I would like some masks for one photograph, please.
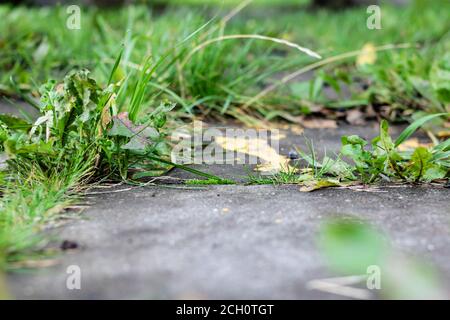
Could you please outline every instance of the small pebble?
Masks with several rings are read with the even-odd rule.
[[[64,240],[60,246],[61,250],[73,250],[78,248],[79,246],[77,242],[68,240]]]
[[[299,156],[297,152],[293,150],[289,151],[288,155],[289,159],[293,160],[298,159],[299,159]]]

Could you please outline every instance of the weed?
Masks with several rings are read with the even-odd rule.
[[[269,176],[265,176],[250,174],[249,173],[247,177],[248,181],[248,184],[271,184],[275,185],[288,184],[297,184],[302,183],[305,179],[309,178],[309,175],[305,175],[304,173],[309,172],[310,169],[303,170],[303,173],[299,175],[297,168],[293,167],[288,167],[288,168],[279,172]]]
[[[170,103],[163,103],[138,121],[131,121],[140,113],[145,82],[149,68],[144,68],[134,90],[130,112],[120,112],[115,99],[121,93],[121,85],[111,84],[105,88],[101,88],[86,70],[75,71],[66,76],[63,84],[50,81],[41,87],[39,109],[40,115],[35,122],[7,115],[0,115],[0,141],[7,156],[7,167],[3,174],[2,198],[0,204],[0,259],[4,263],[10,263],[18,259],[26,248],[33,247],[40,239],[33,236],[37,228],[54,217],[70,203],[74,200],[79,191],[91,182],[106,178],[124,180],[160,175],[175,166],[219,182],[220,178],[197,170],[174,164],[167,160],[170,148],[165,139],[163,128],[166,123],[166,114],[172,110],[174,105]],[[120,62],[117,62],[111,73],[110,80]]]
[[[405,152],[400,151],[398,147],[418,129],[427,122],[439,117],[448,116],[447,112],[426,116],[415,121],[402,132],[394,142],[388,132],[388,123],[384,119],[380,125],[380,134],[371,141],[369,149],[369,143],[361,137],[354,135],[342,137],[342,145],[340,153],[335,159],[325,156],[320,162],[316,158],[314,149],[311,145],[309,154],[298,151],[303,160],[307,162],[311,169],[308,179],[304,179],[305,191],[309,191],[324,187],[343,185],[356,182],[369,184],[382,180],[386,180],[390,182],[406,182],[410,183],[429,182],[446,178],[449,174],[450,162],[450,138],[445,141],[430,148],[418,147],[413,151]],[[345,159],[349,160],[351,164],[347,163]]]

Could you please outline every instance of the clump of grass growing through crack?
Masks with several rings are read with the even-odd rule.
[[[301,157],[308,165],[309,172],[301,171],[302,182],[304,191],[311,191],[319,188],[360,183],[370,184],[382,180],[390,182],[406,182],[410,183],[429,182],[449,178],[450,162],[450,138],[432,147],[428,148],[420,146],[411,151],[401,151],[397,148],[405,141],[418,129],[427,122],[439,117],[449,117],[448,112],[426,116],[415,121],[404,130],[394,142],[389,134],[387,121],[383,120],[380,125],[380,134],[369,143],[358,135],[342,136],[342,148],[336,158],[324,157],[320,162],[316,157],[314,149],[311,145],[309,154],[298,150]]]
[[[7,168],[3,175],[5,182],[0,210],[3,221],[0,227],[0,254],[7,263],[13,261],[19,252],[30,244],[29,236],[44,222],[53,217],[69,203],[72,194],[90,182],[105,179],[127,180],[158,176],[175,166],[203,177],[208,180],[192,180],[191,184],[231,184],[231,181],[168,161],[170,146],[166,140],[165,128],[168,113],[176,106],[164,99],[154,99],[163,92],[179,97],[173,91],[152,81],[157,70],[159,77],[165,77],[165,71],[172,68],[184,53],[184,49],[177,45],[167,49],[158,59],[152,55],[126,75],[122,66],[129,63],[129,50],[123,51],[115,61],[112,70],[106,77],[107,81],[104,87],[95,81],[88,70],[73,71],[66,76],[63,83],[49,81],[39,89],[40,101],[37,105],[40,115],[36,121],[5,115],[0,115],[0,141],[7,158]],[[241,35],[237,37],[278,42],[295,48],[308,54],[316,54],[309,50],[280,39],[255,35]],[[24,97],[23,88],[12,80],[13,87]],[[204,27],[183,38],[182,44]],[[16,215],[15,206],[22,206],[23,211]],[[196,47],[189,58],[202,47]],[[227,36],[214,41],[223,41],[231,36]],[[19,241],[19,234],[24,234],[23,240]],[[159,106],[149,108],[148,103]],[[150,92],[149,87],[158,89]]]
[[[288,167],[288,168],[277,173],[272,175],[261,175],[249,174],[247,178],[249,184],[271,184],[275,185],[288,184],[298,184],[303,182],[305,177],[304,175],[299,175],[297,168],[293,167]]]
[[[426,116],[418,119],[401,132],[397,139],[393,140],[389,134],[387,120],[382,120],[380,124],[380,134],[370,142],[356,135],[345,136],[341,138],[342,146],[340,151],[335,157],[325,156],[319,160],[312,140],[306,139],[307,151],[296,149],[301,159],[307,166],[302,168],[299,161],[293,166],[276,174],[269,176],[257,176],[250,174],[247,181],[251,184],[297,184],[302,185],[301,191],[311,191],[322,188],[337,186],[346,186],[354,184],[371,184],[383,181],[393,183],[426,183],[434,181],[443,181],[449,178],[450,166],[450,139],[437,143],[432,147],[419,146],[409,151],[401,151],[398,147],[420,128],[428,122],[440,117],[449,117],[449,113],[441,113]]]
[[[41,87],[39,108],[40,117],[34,122],[8,115],[0,115],[0,135],[1,149],[7,157],[7,167],[2,173],[2,191],[0,206],[0,260],[3,266],[15,261],[31,246],[39,242],[39,238],[33,236],[42,225],[52,219],[78,196],[80,191],[90,183],[104,179],[122,180],[126,181],[151,176],[160,175],[175,166],[217,181],[221,181],[219,177],[171,163],[168,159],[170,148],[165,139],[166,114],[172,110],[174,105],[168,102],[161,104],[150,113],[138,118],[142,109],[142,101],[148,76],[155,67],[147,58],[146,67],[140,71],[141,75],[134,87],[130,112],[120,111],[116,101],[117,96],[124,93],[122,86],[112,83],[105,88],[98,85],[87,70],[80,70],[69,73],[62,84],[51,81]],[[120,54],[111,73],[112,78],[120,62]]]
[[[424,109],[433,102],[427,112],[446,111],[448,94],[445,57],[423,55],[419,70],[399,64],[395,73],[384,73],[398,56],[388,56],[372,70],[355,71],[345,63],[347,76],[334,75],[310,82],[315,89],[310,101],[291,87],[271,92],[267,99],[259,99],[245,110],[240,109],[267,86],[278,81],[273,77],[305,63],[305,58],[276,47],[269,41],[255,41],[264,36],[285,44],[294,42],[285,40],[293,35],[297,43],[311,43],[314,48],[328,48],[331,42],[336,48],[324,53],[328,56],[348,50],[349,45],[334,33],[347,34],[333,25],[354,31],[353,18],[361,13],[355,11],[330,15],[326,12],[298,16],[294,14],[284,18],[292,35],[284,34],[286,29],[268,21],[260,24],[247,18],[230,21],[240,9],[229,14],[210,30],[198,29],[198,40],[192,42],[192,47],[176,47],[172,51],[173,44],[191,37],[190,30],[206,25],[201,12],[171,11],[154,20],[147,7],[130,6],[125,10],[102,12],[86,9],[80,33],[59,27],[65,23],[66,15],[62,8],[25,9],[0,6],[0,48],[0,94],[14,95],[17,87],[24,98],[29,93],[37,95],[34,84],[55,77],[59,79],[71,69],[83,65],[93,70],[93,76],[86,71],[71,73],[62,85],[51,81],[41,89],[40,118],[35,122],[8,116],[0,116],[0,139],[8,156],[9,169],[0,176],[3,181],[0,211],[0,254],[7,263],[18,258],[18,253],[29,247],[31,234],[73,199],[86,182],[106,178],[127,180],[156,176],[175,166],[165,158],[169,149],[165,136],[166,117],[171,111],[182,117],[192,117],[196,112],[221,119],[227,115],[252,124],[257,120],[311,113],[319,106],[328,105],[327,101],[318,100],[322,88],[345,79],[350,82],[358,76],[370,77],[380,88],[377,96],[363,97],[364,104],[412,101],[419,95],[423,98],[417,109]],[[302,183],[306,180],[320,182],[323,186],[350,181],[374,182],[383,179],[418,182],[441,176],[448,167],[448,143],[444,142],[430,150],[420,149],[411,154],[398,153],[384,133],[368,152],[364,149],[368,143],[356,137],[346,137],[342,154],[354,161],[353,165],[345,165],[341,158],[317,160],[313,155],[313,163],[298,176],[291,171],[267,179],[272,183]],[[412,42],[432,38],[445,44],[448,38],[442,37],[442,32],[448,29],[439,17],[444,11],[439,3],[422,16],[408,14],[404,23],[409,26],[412,22],[429,26],[426,32],[417,36],[407,28],[401,36]],[[398,43],[398,25],[385,32],[372,33],[376,43]],[[204,183],[223,182],[222,178],[185,168],[206,178]],[[367,29],[361,24],[364,29],[359,36],[352,36],[351,42],[366,42]],[[121,59],[114,59],[118,44],[123,42],[126,46]],[[386,8],[393,17],[403,15],[403,9]],[[403,79],[395,92],[390,88],[391,79]],[[177,112],[167,98],[177,101],[181,107]],[[256,33],[266,35],[243,40],[239,39]],[[153,59],[137,63],[151,52]],[[20,205],[21,214],[15,214],[15,207]],[[298,30],[298,20],[305,21]],[[114,65],[112,73],[108,65]]]

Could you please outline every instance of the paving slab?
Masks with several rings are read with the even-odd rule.
[[[65,240],[78,244],[78,248],[61,254],[59,265],[26,273],[12,273],[8,275],[9,288],[15,297],[23,299],[196,299],[334,299],[340,296],[307,289],[307,283],[312,280],[332,276],[317,245],[318,228],[330,217],[351,216],[365,220],[387,234],[395,248],[410,255],[415,256],[436,266],[446,287],[450,289],[450,200],[450,190],[445,188],[400,186],[383,187],[375,192],[358,192],[346,189],[328,189],[307,193],[300,192],[297,185],[241,185],[188,187],[180,185],[159,185],[123,190],[121,186],[87,198],[93,205],[83,213],[83,217],[51,231],[58,239],[52,245],[58,245]],[[359,134],[369,139],[377,133],[375,125],[364,127],[350,127],[342,126],[338,129],[307,130],[307,134],[321,150],[337,151],[341,134]],[[79,266],[81,271],[81,290],[67,290],[67,268],[72,265]],[[209,170],[217,174],[241,177],[248,172],[242,167],[228,166],[209,166]],[[295,145],[303,143],[303,138],[291,133],[281,144],[281,153],[286,153]],[[173,176],[186,177],[184,173],[174,170]],[[397,134],[401,128],[393,128]]]
[[[19,100],[11,99],[0,96],[0,114],[6,114],[13,115],[21,117],[25,117],[33,119],[37,119],[39,112],[29,104],[23,101]]]
[[[283,156],[288,157],[290,152],[295,151],[299,149],[306,153],[309,153],[309,148],[307,144],[312,143],[315,150],[316,154],[319,159],[326,155],[333,157],[339,152],[341,145],[341,136],[346,135],[357,135],[369,141],[379,134],[379,125],[375,122],[369,122],[364,126],[352,126],[341,122],[337,128],[321,129],[303,129],[299,130],[300,125],[283,126],[277,129],[281,138],[278,142],[277,152]],[[255,169],[255,165],[242,165],[238,164],[228,165],[216,165],[196,164],[190,166],[193,168],[239,182],[243,183],[248,181],[248,174],[256,175]],[[198,178],[198,176],[188,172],[176,169],[170,173],[171,177],[186,179]],[[396,138],[405,127],[404,124],[390,127],[390,134]],[[412,136],[426,142],[428,141],[425,135],[418,133]],[[214,126],[221,129],[229,128],[231,126],[220,126]],[[236,158],[241,156],[238,152]],[[268,141],[271,146],[273,141]]]

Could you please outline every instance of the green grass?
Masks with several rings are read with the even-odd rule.
[[[249,175],[249,184],[296,184],[302,186],[301,191],[312,191],[323,188],[330,187],[378,183],[382,181],[392,183],[426,183],[443,181],[449,178],[450,170],[450,138],[431,147],[420,146],[408,151],[402,151],[398,147],[421,127],[434,119],[441,117],[448,117],[450,113],[440,113],[419,118],[402,131],[398,138],[394,141],[389,134],[387,121],[383,120],[380,125],[380,133],[370,143],[357,135],[345,136],[341,137],[342,145],[340,152],[333,158],[326,155],[322,159],[318,159],[315,149],[311,142],[307,142],[308,151],[298,150],[301,160],[307,165],[303,168],[299,163],[275,175],[268,177]]]
[[[110,70],[123,43],[124,47],[123,59],[115,76],[117,80],[140,65],[144,57],[150,54],[157,60],[169,51],[170,55],[161,68],[150,80],[150,87],[142,98],[147,106],[158,105],[157,100],[169,99],[177,103],[178,117],[190,118],[194,115],[206,115],[215,119],[232,117],[248,124],[257,124],[260,120],[291,119],[298,115],[315,113],[323,107],[333,110],[371,104],[377,109],[383,107],[383,115],[391,120],[408,120],[416,112],[443,112],[448,110],[447,86],[438,75],[448,71],[446,66],[450,25],[445,15],[450,7],[447,1],[421,2],[403,9],[383,4],[383,29],[371,31],[366,28],[364,7],[337,12],[327,11],[285,11],[273,8],[272,19],[267,19],[257,7],[250,6],[231,18],[226,15],[233,9],[218,6],[208,10],[194,7],[173,7],[162,15],[154,16],[150,10],[143,6],[114,11],[102,11],[83,8],[81,30],[70,30],[65,27],[66,14],[63,8],[32,9],[0,7],[0,46],[2,50],[0,57],[0,90],[12,96],[15,92],[10,82],[11,76],[25,92],[35,92],[38,85],[50,78],[61,79],[68,71],[80,66],[90,69],[100,84],[106,84]],[[421,47],[380,52],[376,65],[360,68],[355,67],[355,56],[321,66],[316,79],[284,83],[263,97],[253,100],[265,87],[278,82],[281,77],[315,62],[312,58],[282,44],[254,39],[238,39],[214,42],[191,54],[195,47],[223,35],[228,36],[239,34],[256,34],[289,40],[314,50],[326,58],[361,48],[368,42],[378,45],[410,42]],[[184,46],[171,50],[192,33],[209,21],[209,17],[214,18]],[[324,93],[325,86],[332,86],[337,92],[337,98],[329,98]],[[352,88],[351,97],[345,97],[340,92],[345,85]],[[125,86],[124,90],[129,92],[133,88]],[[365,91],[354,87],[366,86]],[[253,102],[244,108],[249,101]]]
[[[165,114],[173,107],[169,104],[162,104],[144,118],[131,120],[142,109],[142,102],[137,97],[145,92],[145,85],[141,80],[147,78],[148,71],[159,64],[146,59],[148,67],[139,72],[136,83],[131,83],[134,89],[129,112],[120,112],[115,101],[124,93],[122,85],[112,83],[105,87],[100,87],[86,70],[75,71],[68,74],[62,84],[51,81],[41,87],[39,105],[40,117],[33,122],[7,115],[0,115],[0,149],[7,157],[7,168],[2,173],[2,196],[0,204],[0,267],[7,267],[25,256],[27,249],[36,247],[42,239],[37,238],[33,235],[45,224],[72,203],[82,190],[92,183],[107,179],[129,181],[146,176],[161,175],[173,166],[184,168],[167,160],[170,150],[164,139]],[[211,175],[187,168],[189,172],[197,173],[208,178],[221,179]],[[110,73],[114,74],[117,70],[114,66]],[[120,63],[120,54],[115,67]]]
[[[25,259],[39,259],[45,256],[43,247],[47,239],[37,235],[44,225],[61,218],[61,212],[68,206],[74,204],[78,199],[84,172],[79,168],[59,167],[51,173],[43,173],[38,166],[33,164],[23,164],[29,168],[21,170],[20,174],[10,175],[10,181],[2,187],[2,198],[0,204],[0,269],[11,269],[17,263]]]
[[[278,173],[268,176],[256,175],[252,173],[247,176],[248,184],[255,185],[265,185],[270,184],[274,185],[291,184],[300,184],[304,182],[305,176],[299,175],[297,173],[297,169],[293,167],[283,170]]]
[[[162,0],[157,2],[161,3],[165,3],[179,5],[204,5],[215,6],[220,5],[228,7],[232,6],[236,6],[245,2],[241,0]],[[262,5],[263,6],[290,6],[294,5],[299,6],[308,4],[311,2],[308,0],[253,0],[253,5],[258,6]]]

